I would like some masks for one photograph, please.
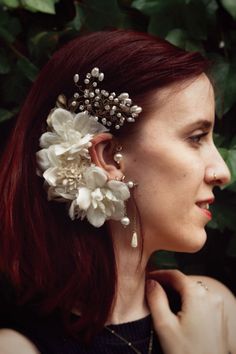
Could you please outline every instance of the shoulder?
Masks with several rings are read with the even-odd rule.
[[[228,326],[228,333],[229,343],[230,349],[232,354],[236,354],[236,298],[233,294],[227,287],[217,280],[209,277],[203,276],[189,276],[192,280],[198,281],[198,280],[202,281],[208,286],[209,290],[214,292],[218,294],[222,297],[224,305],[225,313],[227,318]]]
[[[10,329],[1,329],[0,332],[0,353],[3,354],[16,354],[14,353],[21,354],[40,354],[39,352],[30,340],[29,340],[24,336],[18,332],[14,330]]]

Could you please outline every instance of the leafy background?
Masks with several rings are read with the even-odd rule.
[[[195,254],[178,254],[163,251],[155,254],[152,259],[156,267],[169,268],[177,267],[189,274],[204,274],[215,277],[225,283],[236,295],[236,279],[234,270],[236,265],[236,126],[235,122],[236,108],[236,0],[98,0],[71,1],[67,0],[0,0],[0,93],[0,147],[3,148],[20,107],[30,86],[35,79],[40,69],[56,49],[71,39],[83,33],[109,28],[130,28],[150,33],[164,38],[178,46],[191,51],[196,49],[212,60],[213,64],[212,73],[214,79],[216,92],[216,113],[215,142],[232,173],[232,182],[222,190],[218,188],[215,192],[217,201],[212,208],[214,217],[208,226],[208,241],[202,250]]]

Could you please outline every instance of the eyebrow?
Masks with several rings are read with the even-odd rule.
[[[195,129],[199,128],[208,129],[212,128],[213,124],[211,121],[203,119],[201,119],[192,123],[187,126],[188,129]]]

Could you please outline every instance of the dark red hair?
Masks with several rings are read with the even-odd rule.
[[[78,308],[82,315],[75,324],[75,329],[83,339],[90,337],[102,328],[112,307],[116,286],[116,265],[112,241],[106,225],[98,229],[94,228],[85,221],[71,221],[68,216],[64,204],[49,202],[42,185],[44,181],[36,175],[36,163],[35,154],[39,149],[39,136],[46,130],[45,121],[50,110],[54,107],[57,96],[63,92],[68,98],[74,93],[73,77],[76,72],[82,77],[94,67],[98,67],[106,75],[103,84],[104,89],[118,93],[127,91],[136,104],[144,107],[151,92],[170,84],[196,77],[207,70],[208,62],[198,53],[189,53],[176,47],[161,39],[142,33],[123,30],[116,30],[93,33],[78,37],[56,52],[43,69],[33,86],[24,104],[11,135],[1,161],[0,172],[0,191],[1,195],[0,212],[0,238],[1,242],[0,253],[0,270],[6,275],[17,290],[18,296],[22,301],[31,301],[37,299],[40,311],[52,312],[59,309],[67,320],[73,308]],[[129,134],[128,124],[118,133],[123,137]],[[145,119],[145,110],[138,119]]]

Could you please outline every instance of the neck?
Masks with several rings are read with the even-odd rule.
[[[145,280],[146,266],[148,258],[143,254],[141,259],[140,248],[132,248],[130,244],[131,235],[127,234],[123,232],[113,233],[113,238],[117,267],[117,284],[116,297],[114,301],[113,310],[106,324],[116,324],[134,321],[144,317],[150,313],[145,300]]]

